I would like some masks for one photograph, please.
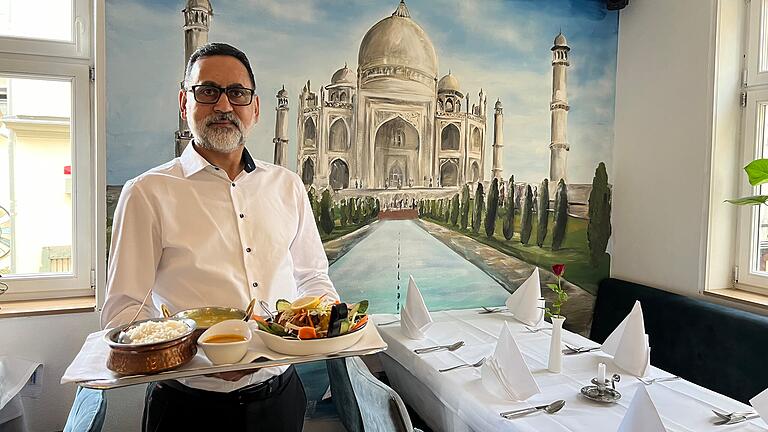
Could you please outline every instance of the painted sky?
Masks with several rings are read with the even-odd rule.
[[[611,175],[618,13],[604,11],[604,0],[406,0],[412,17],[429,35],[437,51],[440,77],[450,70],[474,104],[481,87],[487,92],[489,114],[497,97],[504,104],[504,177],[514,174],[518,181],[539,182],[548,175],[550,128],[549,102],[551,97],[551,45],[561,29],[570,44],[571,67],[568,72],[568,95],[571,108],[568,119],[568,179],[570,183],[590,183],[597,163],[605,160]],[[284,84],[290,95],[290,120],[289,169],[296,166],[296,110],[300,88],[310,79],[314,90],[329,83],[331,75],[346,63],[355,70],[360,41],[370,27],[396,10],[398,0],[211,0],[215,12],[209,39],[231,43],[247,53],[255,69],[262,106],[262,117],[248,140],[248,147],[257,158],[272,162],[276,93]],[[107,0],[107,88],[108,184],[119,184],[173,157],[173,134],[178,125],[178,84],[184,73],[183,0]],[[489,115],[485,178],[490,177],[493,114]]]

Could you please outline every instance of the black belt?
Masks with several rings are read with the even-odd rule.
[[[290,366],[283,374],[274,376],[262,382],[249,385],[231,392],[218,392],[199,389],[187,386],[175,380],[166,380],[158,383],[187,394],[198,397],[214,398],[224,400],[235,400],[240,402],[269,396],[280,391],[296,373],[294,367]]]

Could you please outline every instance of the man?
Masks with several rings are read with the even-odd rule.
[[[327,273],[328,265],[303,184],[296,174],[277,166],[252,159],[244,145],[248,132],[258,120],[259,104],[253,72],[245,54],[228,44],[210,43],[191,54],[185,73],[184,87],[179,94],[180,109],[194,137],[181,156],[165,164],[152,169],[125,184],[115,211],[108,274],[108,291],[101,317],[103,327],[113,327],[128,322],[139,308],[146,293],[152,289],[152,298],[139,313],[139,319],[160,316],[159,305],[164,304],[174,311],[206,306],[245,307],[252,297],[274,304],[277,299],[324,295],[339,299]],[[156,383],[148,386],[143,421],[143,430],[202,430],[301,431],[307,398],[293,367],[281,367]]]

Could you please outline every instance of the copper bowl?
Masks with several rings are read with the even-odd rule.
[[[197,328],[193,331],[193,341],[196,342],[202,333],[216,323],[230,319],[236,319],[247,320],[250,316],[255,302],[254,298],[245,310],[237,308],[221,307],[205,307],[189,309],[172,314],[165,305],[161,305],[161,310],[164,316],[168,318],[193,320],[197,324]]]
[[[197,349],[193,336],[196,329],[196,324],[193,320],[185,319],[177,319],[187,324],[188,330],[182,335],[167,341],[142,344],[125,344],[117,342],[120,332],[126,329],[129,325],[125,325],[112,329],[103,337],[111,349],[107,361],[107,367],[118,374],[125,375],[151,374],[170,370],[178,367],[188,362],[195,356]],[[153,318],[132,323],[131,327],[146,321],[165,321],[165,318]]]

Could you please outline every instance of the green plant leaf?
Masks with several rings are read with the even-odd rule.
[[[556,292],[559,290],[559,286],[557,284],[553,283],[548,283],[546,286],[550,288],[552,290]]]
[[[743,198],[725,200],[728,202],[737,205],[753,205],[766,204],[766,201],[768,201],[768,195],[754,195],[756,196],[741,197]]]
[[[749,163],[744,169],[748,176],[749,181],[752,186],[754,186],[768,182],[768,159],[756,159]]]

